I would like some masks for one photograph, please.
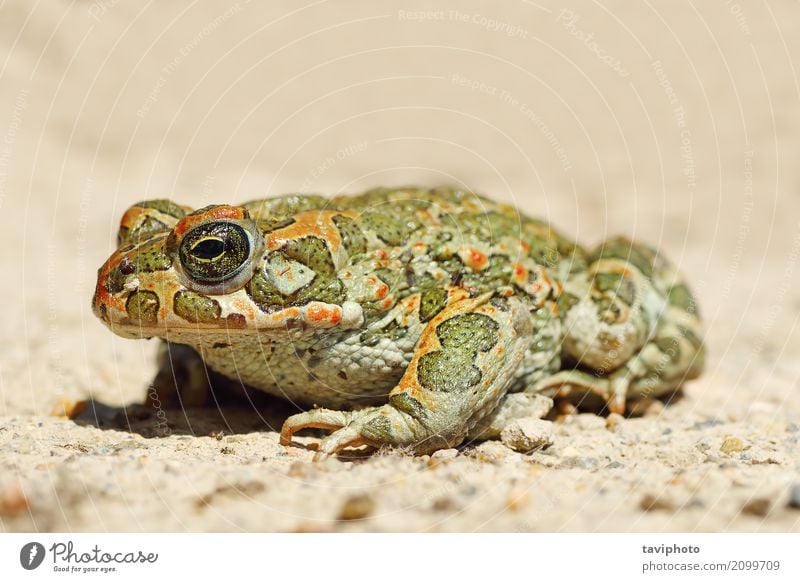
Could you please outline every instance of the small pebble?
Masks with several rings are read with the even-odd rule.
[[[672,502],[667,499],[648,493],[643,496],[639,505],[641,509],[645,511],[668,510],[673,510],[674,508]]]
[[[458,454],[458,449],[443,449],[433,453],[425,462],[426,466],[430,469],[434,469],[446,463],[455,458]]]
[[[795,509],[800,509],[800,483],[795,484],[790,488],[789,495],[788,507]]]
[[[766,498],[755,498],[747,501],[742,508],[742,513],[749,515],[761,517],[768,515],[771,505],[771,501]]]
[[[583,430],[598,430],[604,428],[606,424],[605,418],[589,413],[583,413],[574,417],[574,424],[579,428]]]
[[[559,463],[558,467],[565,469],[573,468],[590,469],[597,467],[599,463],[597,459],[593,457],[568,456]]]
[[[525,453],[546,448],[553,444],[553,426],[551,422],[542,420],[537,418],[522,418],[511,423],[504,428],[501,433],[501,441],[508,447],[518,452]]]
[[[511,511],[518,511],[523,509],[529,505],[530,501],[530,494],[527,489],[516,486],[511,488],[508,494],[506,505],[507,509]]]
[[[432,504],[432,509],[436,511],[454,511],[459,509],[459,505],[450,497],[440,497],[434,500]]]
[[[614,430],[624,421],[624,417],[622,415],[615,413],[610,413],[606,419],[606,428],[609,430]]]
[[[10,487],[0,491],[0,518],[5,517],[12,517],[25,512],[29,511],[29,507],[28,500],[23,491],[17,487]]]
[[[633,402],[629,405],[627,412],[629,416],[633,417],[652,416],[656,416],[660,414],[664,411],[664,404],[659,400],[648,398],[644,398]]]
[[[731,436],[725,438],[720,448],[723,453],[730,454],[743,451],[749,448],[740,438],[736,437],[729,437]]]
[[[649,417],[660,416],[664,412],[665,408],[664,403],[659,400],[653,400],[648,407],[644,410],[644,416]]]
[[[442,449],[434,452],[431,456],[432,459],[446,460],[455,458],[458,454],[458,450],[454,448],[449,449]]]
[[[374,509],[375,504],[372,498],[366,494],[359,494],[349,498],[345,501],[340,510],[337,519],[345,521],[364,519],[370,515]]]
[[[32,439],[28,437],[21,437],[12,441],[15,446],[16,452],[23,454],[30,454],[34,452],[36,448]]]
[[[485,463],[499,463],[509,458],[511,454],[507,445],[496,441],[487,441],[482,443],[473,449],[465,452],[470,457],[480,462]]]
[[[715,419],[710,419],[705,421],[695,422],[692,428],[696,430],[703,430],[708,428],[712,428],[719,425],[724,424],[722,421]]]
[[[302,479],[308,477],[310,472],[308,463],[300,461],[294,461],[290,466],[287,472],[288,476],[295,479]]]
[[[473,485],[469,484],[462,487],[459,491],[461,495],[469,497],[474,496],[478,492],[478,488]]]

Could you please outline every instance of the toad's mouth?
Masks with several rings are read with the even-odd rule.
[[[253,303],[243,290],[219,300],[214,300],[213,309],[198,296],[183,304],[180,300],[182,293],[189,293],[184,289],[169,293],[167,300],[154,289],[141,287],[117,294],[109,293],[104,284],[98,282],[92,304],[94,314],[116,335],[132,339],[158,337],[166,339],[177,336],[197,335],[244,334],[252,333],[279,336],[298,331],[336,328],[344,330],[360,328],[364,320],[362,307],[356,302],[346,301],[341,305],[315,301],[299,306],[293,306],[265,313]]]

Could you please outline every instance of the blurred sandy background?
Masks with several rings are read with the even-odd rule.
[[[0,291],[4,306],[0,382],[0,527],[5,530],[372,530],[633,531],[800,530],[800,336],[797,332],[800,272],[800,6],[796,1],[622,2],[418,2],[175,2],[7,0],[0,5]],[[169,413],[169,436],[153,434],[153,418],[122,418],[109,408],[96,421],[76,423],[48,416],[60,400],[93,397],[110,407],[141,401],[153,372],[154,343],[115,339],[88,309],[96,270],[112,249],[118,220],[127,206],[143,198],[168,197],[195,207],[293,191],[337,192],[408,183],[457,183],[517,204],[590,245],[618,232],[661,246],[693,282],[706,320],[710,357],[707,375],[689,386],[684,401],[608,428],[603,419],[583,415],[559,426],[553,448],[526,457],[494,443],[467,448],[452,458],[407,458],[391,455],[311,467],[304,449],[283,450],[265,420],[247,411]]]

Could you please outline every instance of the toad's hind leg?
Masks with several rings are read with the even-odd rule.
[[[701,328],[695,301],[671,264],[649,247],[619,237],[605,242],[592,254],[593,261],[586,272],[577,274],[567,281],[560,303],[565,309],[564,356],[576,365],[575,369],[562,371],[539,382],[536,387],[537,392],[554,397],[568,397],[573,403],[600,398],[612,412],[624,413],[628,399],[662,396],[674,390],[685,380],[697,377],[703,368],[704,351],[701,339]]]
[[[448,290],[447,305],[427,323],[417,343],[416,351],[398,386],[390,392],[388,405],[351,412],[317,409],[289,417],[281,433],[281,443],[288,444],[296,431],[310,427],[337,429],[319,444],[318,458],[333,454],[349,446],[366,444],[377,447],[388,445],[408,448],[419,454],[459,445],[473,426],[494,409],[513,381],[517,369],[530,342],[532,325],[528,308],[514,297],[506,299],[492,298],[491,292],[472,299],[460,287]]]

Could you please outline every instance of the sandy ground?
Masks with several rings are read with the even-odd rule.
[[[800,309],[800,81],[800,6],[796,3],[668,2],[463,3],[442,4],[432,13],[385,3],[269,3],[145,3],[109,0],[36,4],[15,0],[0,4],[0,296],[5,307],[0,364],[0,527],[6,531],[404,530],[419,531],[800,531],[800,336],[796,327]],[[125,413],[121,406],[141,401],[153,372],[155,343],[114,338],[88,309],[96,269],[111,251],[118,219],[128,205],[142,198],[167,196],[195,206],[292,191],[357,191],[377,184],[457,183],[509,200],[592,245],[612,233],[630,234],[663,248],[694,284],[706,322],[709,360],[706,376],[688,385],[684,399],[640,418],[613,421],[585,414],[557,424],[552,448],[526,456],[489,442],[418,459],[390,453],[310,464],[310,450],[280,447],[273,429],[293,407],[281,404],[263,411],[227,409],[167,412],[167,418]],[[74,421],[51,416],[59,402],[91,398],[99,404]]]

